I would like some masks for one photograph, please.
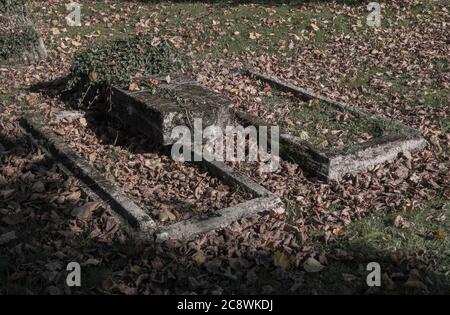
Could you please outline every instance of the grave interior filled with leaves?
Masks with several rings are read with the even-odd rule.
[[[35,32],[46,44],[48,57],[30,64],[0,64],[0,294],[149,294],[320,293],[367,294],[448,293],[450,289],[450,153],[449,58],[448,23],[450,15],[446,1],[407,0],[383,2],[381,27],[368,27],[366,3],[356,1],[222,2],[188,1],[82,1],[81,27],[67,26],[66,0],[26,1]],[[196,213],[222,208],[245,200],[249,197],[206,174],[201,168],[173,161],[140,135],[128,133],[108,119],[85,116],[55,120],[55,113],[70,110],[94,111],[109,104],[112,83],[132,90],[142,85],[141,79],[153,73],[185,72],[205,86],[233,100],[233,108],[277,124],[323,148],[364,142],[388,130],[397,130],[397,125],[362,120],[350,114],[324,110],[319,103],[299,101],[291,95],[280,93],[235,71],[247,67],[343,102],[362,111],[398,121],[421,132],[430,145],[421,152],[400,154],[399,158],[338,181],[325,182],[306,176],[298,164],[283,159],[277,172],[261,173],[255,163],[232,163],[233,168],[250,177],[282,199],[286,210],[241,220],[221,230],[204,235],[191,242],[144,243],[132,238],[107,203],[90,201],[77,177],[65,175],[58,160],[46,154],[24,131],[19,123],[27,111],[39,111],[50,123],[51,128],[107,178],[114,181],[157,220],[173,223]],[[65,284],[67,262],[78,261],[83,269],[83,287],[71,288]],[[367,262],[379,262],[382,269],[382,288],[366,286]],[[0,59],[11,53],[10,42],[21,38],[3,35],[3,27],[0,34]],[[0,24],[8,9],[18,1],[0,1]]]

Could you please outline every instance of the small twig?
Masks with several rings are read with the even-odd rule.
[[[78,105],[79,105],[81,106],[84,101],[85,98],[91,87],[91,83],[89,83],[89,85],[83,96],[81,100],[80,100]]]

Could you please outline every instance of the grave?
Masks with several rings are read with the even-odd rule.
[[[208,212],[203,215],[195,215],[187,219],[183,219],[171,224],[162,224],[153,218],[144,208],[137,204],[136,200],[122,187],[106,177],[90,162],[91,158],[84,158],[63,138],[68,134],[58,135],[52,128],[50,122],[38,113],[30,113],[22,121],[22,125],[39,145],[45,148],[56,158],[72,173],[83,181],[84,185],[95,192],[101,198],[110,204],[112,209],[121,216],[135,236],[141,239],[149,241],[163,241],[169,239],[190,240],[201,234],[228,226],[232,222],[244,218],[266,213],[282,206],[281,200],[276,196],[249,178],[235,171],[221,162],[209,162],[205,160],[198,162],[208,175],[216,178],[230,186],[245,191],[250,197],[246,200],[242,200],[237,204]],[[55,115],[56,121],[62,117],[73,117],[79,122],[79,112],[71,114],[64,112]]]
[[[175,126],[189,126],[192,130],[194,118],[202,118],[203,127],[214,125],[223,128],[234,123],[230,109],[233,103],[221,95],[206,88],[187,76],[178,74],[169,76],[165,75],[148,77],[133,83],[128,87],[113,86],[112,91],[112,96],[110,112],[131,128],[146,135],[162,145],[172,145],[177,139],[171,138],[171,132]]]
[[[407,151],[412,152],[422,149],[428,144],[417,130],[404,125],[397,121],[368,114],[350,107],[344,104],[316,94],[310,91],[288,84],[284,83],[277,79],[244,69],[242,73],[257,81],[267,84],[273,89],[272,97],[261,100],[271,112],[283,106],[288,109],[289,114],[294,113],[288,124],[281,120],[275,122],[281,125],[280,144],[280,155],[297,163],[310,174],[326,180],[338,180],[345,175],[364,171],[379,164],[395,159],[399,153]],[[252,116],[242,112],[235,113],[243,125],[268,125],[268,122],[261,118]]]

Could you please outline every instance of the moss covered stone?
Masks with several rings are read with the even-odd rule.
[[[1,0],[0,5],[0,64],[31,63],[46,58],[47,54],[43,41],[35,30],[31,21],[24,1],[16,0]]]
[[[106,45],[87,49],[77,52],[71,65],[67,89],[75,93],[82,94],[84,100],[95,98],[107,91],[114,85],[126,86],[137,78],[155,74],[177,72],[182,71],[188,64],[175,47],[168,42],[159,38],[141,34],[134,37],[114,41]]]

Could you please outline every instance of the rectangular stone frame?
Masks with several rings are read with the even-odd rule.
[[[221,162],[209,162],[205,160],[199,162],[210,174],[219,178],[230,185],[239,187],[254,195],[253,199],[233,206],[215,211],[207,218],[195,217],[166,226],[159,226],[143,209],[138,206],[119,188],[105,178],[83,158],[66,144],[62,138],[54,133],[47,125],[42,115],[38,113],[29,113],[22,119],[21,124],[35,142],[42,146],[84,183],[87,187],[93,191],[102,199],[110,204],[112,209],[128,223],[137,238],[147,241],[163,241],[169,239],[175,239],[183,241],[191,240],[201,234],[226,227],[231,223],[242,218],[255,216],[267,213],[271,210],[283,206],[282,201],[275,195],[252,180]]]
[[[412,152],[420,150],[426,147],[428,143],[420,134],[421,133],[415,129],[402,125],[407,132],[407,136],[395,135],[386,135],[385,137],[375,138],[361,144],[356,144],[346,148],[336,153],[330,154],[316,147],[307,141],[303,140],[298,137],[291,134],[281,132],[280,137],[280,153],[283,158],[292,160],[298,163],[301,167],[312,175],[325,180],[338,180],[347,174],[354,174],[368,169],[379,164],[395,159],[399,153],[407,151]],[[275,78],[246,69],[239,71],[243,74],[267,83],[273,87],[285,92],[290,92],[305,101],[316,99],[341,111],[348,111],[357,115],[369,118],[373,116],[356,109],[350,107],[340,102],[335,101],[302,88],[283,82]],[[269,125],[265,121],[242,112],[236,112],[236,115],[242,124],[247,125]]]

